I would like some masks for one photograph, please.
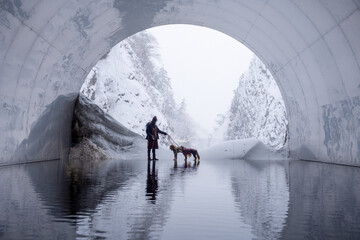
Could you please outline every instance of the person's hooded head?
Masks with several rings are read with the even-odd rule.
[[[151,122],[152,125],[155,125],[157,121],[157,117],[155,116],[154,116]]]

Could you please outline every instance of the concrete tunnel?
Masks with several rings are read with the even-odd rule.
[[[85,77],[98,60],[116,44],[134,33],[153,27],[168,24],[190,24],[208,27],[222,32],[236,39],[248,47],[268,66],[276,80],[282,93],[287,110],[289,125],[289,155],[294,158],[360,166],[360,0],[217,0],[134,0],[1,0],[0,5],[0,59],[1,63],[0,78],[0,164],[7,164],[43,160],[58,159],[66,156],[70,145],[70,129],[74,102]]]

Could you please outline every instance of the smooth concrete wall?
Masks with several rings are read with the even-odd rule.
[[[53,154],[45,154],[57,151],[58,158],[67,149],[65,135],[70,127],[68,122],[64,123],[61,118],[50,118],[52,122],[41,122],[42,130],[33,126],[39,126],[39,120],[49,106],[60,96],[77,93],[88,72],[97,61],[118,42],[135,33],[159,25],[180,23],[204,26],[218,30],[233,37],[253,50],[271,70],[281,89],[287,109],[289,124],[289,146],[290,156],[306,159],[355,165],[360,165],[360,0],[217,0],[189,0],[185,1],[171,0],[25,0],[2,0],[0,4],[0,94],[0,162],[32,161],[27,152],[27,144],[19,150],[32,131],[55,131],[57,149],[53,144],[45,150],[43,145],[38,144],[42,159],[53,158]],[[73,102],[57,110],[69,115]],[[31,134],[42,139],[37,142],[49,142],[48,134]]]

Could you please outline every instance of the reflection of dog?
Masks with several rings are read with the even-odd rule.
[[[177,146],[171,145],[170,146],[170,150],[172,150],[174,154],[174,161],[177,161],[177,153],[183,153],[185,157],[185,162],[187,159],[187,157],[191,157],[192,154],[194,156],[194,160],[197,160],[197,158],[200,162],[200,157],[197,150],[196,149],[186,148],[183,146],[175,147]]]

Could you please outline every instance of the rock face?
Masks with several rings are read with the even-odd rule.
[[[213,138],[231,140],[236,139],[255,138],[260,140],[271,147],[279,148],[283,146],[285,141],[287,125],[286,111],[282,97],[278,87],[274,79],[264,64],[256,57],[254,57],[249,67],[249,70],[240,77],[238,86],[234,93],[234,95],[230,109],[225,115],[219,116],[219,126]]]
[[[154,115],[158,117],[158,127],[162,130],[170,134],[174,139],[179,138],[189,142],[189,136],[194,136],[190,118],[186,112],[186,104],[184,103],[177,105],[174,99],[170,79],[162,64],[158,51],[158,44],[155,38],[145,31],[134,35],[118,44],[105,56],[101,59],[91,71],[81,89],[81,92],[127,128],[145,137],[145,129],[146,123],[150,121]],[[167,138],[160,137],[160,143],[165,144],[169,143]]]
[[[130,149],[132,154],[137,154],[142,146],[143,144],[145,147],[145,142],[140,135],[133,132],[125,127],[108,114],[103,111],[100,107],[93,103],[87,98],[80,94],[75,106],[72,130],[72,143],[73,147],[70,150],[70,159],[85,159],[90,160],[112,158],[121,158],[134,157],[129,155]]]

